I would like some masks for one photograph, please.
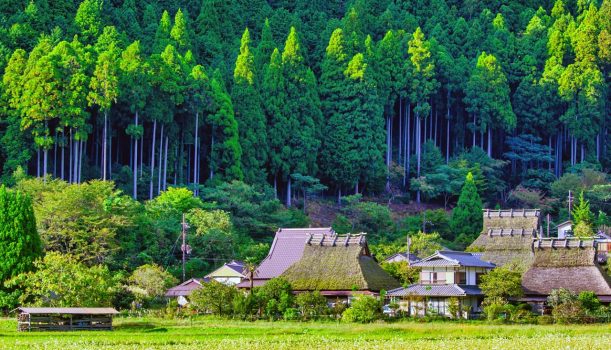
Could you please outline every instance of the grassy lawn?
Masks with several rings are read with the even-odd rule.
[[[340,323],[258,322],[247,322],[220,320],[205,318],[193,320],[177,320],[117,318],[115,322],[115,330],[111,332],[77,332],[49,333],[37,332],[29,333],[16,331],[16,322],[11,319],[0,320],[0,349],[112,349],[116,350],[129,349],[245,349],[445,349],[509,349],[513,350],[528,349],[611,349],[611,325],[540,326],[536,325],[494,325],[482,323],[418,323],[410,322],[387,324],[382,323],[362,325]]]

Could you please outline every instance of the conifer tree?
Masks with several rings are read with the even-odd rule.
[[[247,28],[241,38],[240,53],[237,58],[234,73],[234,85],[232,91],[232,98],[236,120],[238,124],[240,143],[242,150],[242,169],[244,173],[244,178],[247,183],[263,184],[267,179],[265,165],[267,161],[267,136],[264,113],[261,104],[261,98],[255,86],[257,79],[254,62],[254,56],[250,49],[250,35]]]
[[[459,242],[467,245],[481,232],[483,225],[482,206],[482,202],[476,187],[473,175],[470,171],[467,175],[458,200],[457,206],[453,209],[450,224],[451,230]]]
[[[284,79],[286,96],[283,113],[287,118],[287,136],[286,145],[289,149],[288,166],[288,173],[282,174],[287,181],[287,206],[291,206],[291,174],[298,173],[305,175],[315,174],[317,170],[316,160],[320,143],[318,136],[320,132],[318,127],[322,121],[322,116],[320,110],[320,102],[317,89],[317,83],[314,74],[306,65],[301,50],[301,46],[296,29],[292,26],[282,53],[282,70]]]
[[[5,186],[0,186],[0,247],[0,280],[6,281],[22,273],[32,270],[34,261],[43,254],[41,241],[36,228],[36,223],[31,199],[26,195],[18,191],[8,190]],[[9,307],[14,307],[15,300],[10,295],[11,291],[6,289],[4,286],[0,286],[0,307],[4,308]]]
[[[242,149],[239,142],[238,125],[235,119],[231,99],[229,95],[219,81],[218,77],[214,77],[210,84],[213,114],[208,116],[212,129],[212,139],[210,160],[211,174],[211,178],[215,181],[224,181],[229,182],[233,180],[243,180],[243,175],[241,164]]]
[[[191,49],[191,41],[188,24],[188,15],[187,17],[180,8],[175,15],[174,24],[170,32],[170,36],[173,40],[176,45],[176,48],[182,53],[186,52],[186,51]]]

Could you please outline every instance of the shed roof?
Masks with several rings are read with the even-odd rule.
[[[113,308],[77,307],[19,307],[18,309],[21,313],[34,314],[61,314],[84,315],[111,315],[118,314],[117,310]]]
[[[168,297],[187,296],[191,294],[193,290],[200,288],[202,284],[207,282],[210,280],[208,278],[200,279],[192,278],[176,286],[171,288],[166,292],[165,296]]]
[[[389,290],[400,286],[399,282],[386,273],[369,254],[365,234],[358,234],[354,235],[341,235],[329,240],[310,242],[305,247],[301,259],[288,268],[282,275],[290,282],[294,290],[345,291],[353,290],[378,292],[382,290]]]
[[[611,280],[596,262],[596,246],[593,240],[568,239],[568,240],[537,240],[533,242],[534,258],[533,264],[523,276],[522,285],[526,295],[549,295],[553,289],[565,288],[577,293],[584,291],[591,291],[600,296],[611,296]]]
[[[327,236],[334,236],[335,233],[331,227],[325,228],[282,228],[277,231],[267,256],[261,263],[255,271],[254,279],[270,279],[279,276],[288,268],[302,257],[306,242],[313,234],[317,234]]]
[[[477,267],[494,268],[495,265],[487,261],[481,260],[479,254],[469,253],[471,252],[445,251],[437,251],[436,253],[413,264],[412,266],[417,267],[453,266]]]

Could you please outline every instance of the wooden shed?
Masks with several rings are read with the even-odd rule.
[[[119,312],[113,308],[67,308],[45,307],[20,307],[18,310],[18,331],[56,331],[89,330],[112,330],[112,317]]]

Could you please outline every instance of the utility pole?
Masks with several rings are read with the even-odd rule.
[[[183,212],[182,219],[182,243],[181,247],[182,255],[182,281],[184,282],[186,279],[186,255],[191,253],[190,252],[190,248],[186,243],[186,233],[188,228],[188,224],[187,224],[185,219],[185,215]]]
[[[571,220],[572,208],[572,202],[574,198],[572,195],[572,191],[570,190],[569,189],[568,200],[568,210],[569,220]]]
[[[410,254],[411,242],[411,238],[408,233],[407,238],[407,265],[410,266]]]
[[[550,215],[548,212],[547,217],[547,236],[549,239],[550,235]]]

